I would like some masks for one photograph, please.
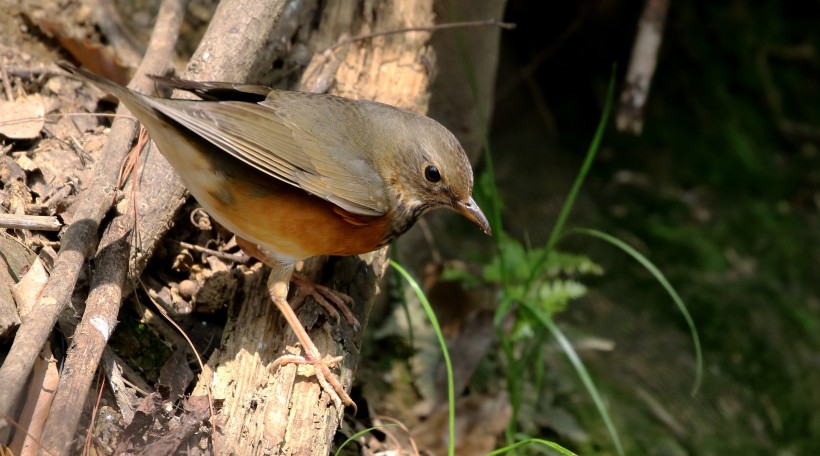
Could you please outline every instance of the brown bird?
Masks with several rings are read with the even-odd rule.
[[[173,78],[154,77],[159,82],[200,95],[202,100],[156,98],[140,94],[90,72],[60,62],[62,68],[119,98],[146,128],[158,148],[178,174],[189,191],[214,219],[235,234],[244,251],[273,268],[267,284],[272,298],[305,350],[302,357],[284,356],[275,363],[311,363],[320,383],[336,404],[355,405],[330,370],[339,359],[323,358],[286,300],[290,280],[305,288],[324,305],[328,299],[344,310],[347,296],[292,275],[297,261],[320,255],[357,255],[383,247],[410,228],[424,212],[444,206],[458,211],[490,235],[490,224],[471,196],[473,188],[472,170],[466,154],[452,133],[430,118],[377,102],[353,100],[330,95],[276,90],[256,85],[186,81]],[[357,324],[348,310],[348,321]]]

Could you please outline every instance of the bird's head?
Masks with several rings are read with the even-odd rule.
[[[399,140],[393,164],[394,173],[391,179],[395,182],[396,196],[399,203],[398,212],[404,212],[410,224],[428,210],[443,207],[450,208],[461,214],[474,223],[486,234],[491,235],[491,228],[487,219],[472,197],[473,185],[473,172],[465,151],[452,133],[436,121],[423,116],[411,115],[406,117],[394,132]]]

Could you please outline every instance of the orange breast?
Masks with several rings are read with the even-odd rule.
[[[382,245],[390,225],[388,216],[371,217],[352,214],[329,202],[254,169],[211,144],[172,123],[148,120],[149,131],[178,128],[183,134],[152,135],[159,139],[158,147],[177,171],[186,187],[211,216],[228,229],[249,242],[260,245],[277,256],[279,260],[300,260],[319,255],[353,255],[373,251]]]
[[[237,234],[284,257],[297,260],[319,255],[353,255],[373,251],[381,245],[388,230],[388,216],[370,217],[351,214],[331,203],[268,176],[259,176],[251,172],[245,179],[221,178],[221,185],[212,186],[200,194],[192,193],[218,221]]]

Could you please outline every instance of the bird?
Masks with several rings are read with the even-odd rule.
[[[234,234],[243,251],[272,268],[267,284],[269,294],[302,346],[303,355],[285,355],[271,363],[277,366],[288,363],[311,363],[317,380],[338,408],[355,405],[331,370],[342,357],[322,357],[287,300],[291,281],[327,307],[329,299],[343,311],[351,324],[358,325],[344,303],[351,300],[346,295],[293,274],[297,262],[321,255],[345,256],[363,254],[385,246],[412,227],[423,214],[435,208],[451,208],[473,222],[486,234],[491,235],[490,223],[473,198],[473,170],[464,150],[452,132],[429,117],[382,103],[323,94],[281,90],[258,85],[223,82],[198,82],[163,76],[151,76],[157,83],[198,95],[196,100],[143,95],[91,72],[62,61],[57,64],[71,74],[118,98],[139,120],[190,193],[209,215]]]

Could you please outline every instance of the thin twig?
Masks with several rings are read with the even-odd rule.
[[[434,264],[440,264],[444,261],[441,253],[437,247],[435,241],[435,237],[430,227],[429,222],[425,219],[420,219],[417,223],[421,231],[424,238],[428,245]]]
[[[669,9],[670,0],[647,0],[638,23],[638,30],[633,47],[629,65],[623,87],[616,116],[616,126],[619,131],[629,132],[637,135],[641,133],[643,127],[645,109],[654,75],[658,61],[658,57],[663,35],[666,17]]]
[[[0,122],[0,126],[23,124],[40,119],[51,120],[62,117],[107,117],[115,119],[119,118],[123,118],[135,120],[134,116],[125,114],[107,113],[57,113],[53,114],[47,114],[42,117],[26,117],[9,120],[4,122]],[[55,137],[54,139],[60,140]]]
[[[28,430],[10,417],[0,412],[0,422],[5,422],[11,425],[17,429],[17,432],[21,432],[25,433],[27,437],[31,439],[37,443],[40,451],[45,451],[48,455],[52,456],[56,456],[55,453],[44,447],[36,437],[31,434]]]
[[[0,214],[0,228],[15,229],[21,229],[45,231],[58,231],[63,226],[59,219],[55,216],[20,215],[16,214]]]
[[[537,54],[523,67],[513,76],[506,81],[498,90],[496,96],[497,99],[502,99],[529,77],[531,77],[547,59],[551,58],[581,27],[584,23],[581,19],[577,19],[571,23],[547,46]]]
[[[219,251],[180,241],[179,243],[181,247],[223,259],[237,263],[245,263],[249,261],[250,257],[243,253],[239,253],[235,254],[226,252]]]
[[[8,80],[8,75],[6,71],[4,63],[2,58],[0,58],[0,76],[2,76],[2,80],[8,101],[14,101],[14,97],[13,93],[12,88]]]
[[[36,77],[46,76],[54,74],[58,71],[54,66],[49,67],[45,66],[37,67],[30,67],[12,66],[6,68],[6,73],[12,77],[18,77],[26,80],[30,80]]]
[[[126,385],[130,387],[136,392],[141,394],[144,396],[148,396],[149,392],[141,388],[136,384],[132,382],[123,376],[122,378],[122,382]]]
[[[176,330],[178,334],[182,336],[195,357],[201,373],[206,372],[205,365],[202,360],[201,356],[189,336],[181,326],[179,326],[161,305],[148,294],[148,297],[165,320]],[[215,450],[218,446],[217,420],[213,397],[211,389],[207,387],[206,391],[209,407],[210,422],[212,431],[212,441]],[[146,290],[149,288],[138,278],[141,287]]]
[[[385,31],[359,35],[343,40],[327,48],[326,52],[356,41],[364,40],[382,36],[412,32],[433,32],[446,29],[474,27],[495,26],[503,29],[510,30],[515,28],[516,24],[503,22],[493,19],[487,20],[445,23],[431,26],[415,27],[402,28]]]
[[[105,388],[104,376],[102,370],[98,369],[97,368],[99,385],[97,398],[94,404],[91,415],[91,421],[86,432],[83,449],[83,454],[91,454],[91,446],[93,438],[93,434],[96,427],[96,422],[101,401],[102,394]]]

